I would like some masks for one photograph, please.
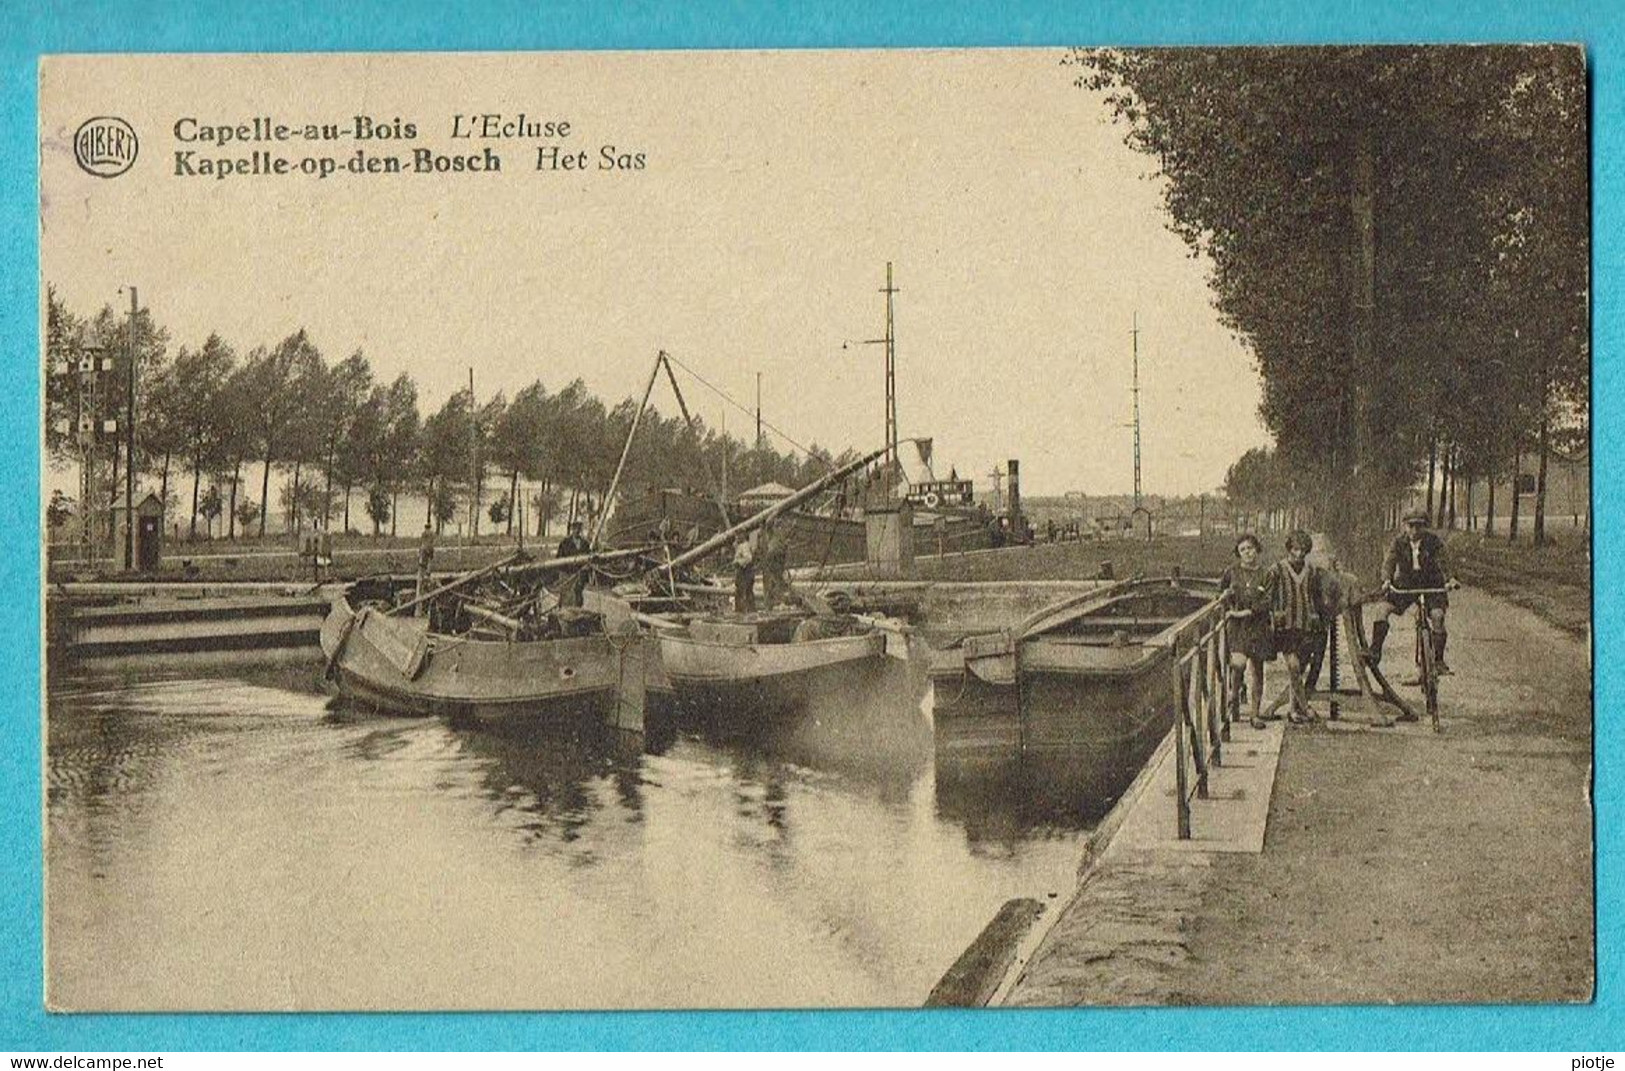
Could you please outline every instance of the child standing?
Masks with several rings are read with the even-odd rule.
[[[1227,604],[1227,630],[1230,665],[1229,680],[1229,702],[1232,710],[1239,706],[1239,694],[1245,672],[1247,683],[1251,726],[1259,730],[1266,726],[1260,712],[1264,662],[1273,657],[1270,615],[1269,576],[1259,563],[1263,547],[1255,535],[1248,533],[1238,538],[1234,550],[1237,560],[1224,574],[1221,581]]]
[[[1314,720],[1315,715],[1309,703],[1302,670],[1302,658],[1323,626],[1321,612],[1323,603],[1319,582],[1319,571],[1306,560],[1312,548],[1312,538],[1302,530],[1291,532],[1286,541],[1287,556],[1273,568],[1268,583],[1271,595],[1272,619],[1277,647],[1283,654],[1287,664],[1291,706],[1290,721],[1300,724]]]

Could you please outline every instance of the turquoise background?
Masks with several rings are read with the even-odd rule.
[[[1608,657],[1621,651],[1618,454],[1622,432],[1616,347],[1622,334],[1621,121],[1625,23],[1618,6],[1577,2],[1379,2],[1276,4],[1259,2],[971,3],[951,12],[943,3],[683,3],[349,2],[342,7],[315,2],[185,4],[131,0],[0,3],[0,165],[0,335],[10,388],[0,403],[0,448],[8,491],[1,511],[0,590],[8,593],[0,652],[7,687],[0,783],[4,903],[0,903],[0,1050],[719,1048],[1472,1049],[1625,1050],[1620,946],[1622,745],[1615,713],[1625,675]],[[1383,42],[1565,41],[1587,46],[1593,79],[1595,446],[1597,781],[1599,967],[1596,1003],[1577,1007],[1187,1009],[931,1012],[49,1016],[43,1012],[39,635],[39,303],[36,191],[36,62],[48,52],[779,48]]]

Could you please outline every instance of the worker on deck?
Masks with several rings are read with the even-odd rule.
[[[767,607],[771,608],[785,601],[790,594],[790,586],[786,577],[788,549],[788,534],[782,522],[773,520],[764,527],[757,556],[757,568],[763,577],[764,599]]]
[[[314,583],[321,584],[332,561],[332,547],[330,531],[318,521],[314,525],[311,550]]]
[[[732,561],[735,585],[734,590],[734,608],[736,613],[745,614],[755,612],[754,584],[755,580],[755,552],[750,535],[740,535],[735,543]]]
[[[435,538],[431,518],[426,520],[419,542],[418,549],[416,598],[420,599],[427,592],[435,554]],[[421,604],[414,613],[420,616],[424,611]]]
[[[563,607],[581,607],[590,566],[581,566],[574,571],[559,589],[559,605]],[[590,553],[591,548],[583,533],[583,523],[579,520],[571,520],[568,526],[568,534],[558,545],[555,558],[579,557]]]

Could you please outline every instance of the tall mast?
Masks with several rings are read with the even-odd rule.
[[[138,310],[137,288],[133,284],[130,288],[131,302],[127,354],[127,374],[125,474],[125,522],[123,556],[124,570],[133,572],[136,568],[134,553],[134,497],[136,377],[136,333]]]
[[[475,392],[474,371],[471,366],[469,370],[469,418],[471,482],[470,489],[469,535],[471,539],[478,536],[479,494],[480,485],[479,476],[478,442],[479,438],[477,408]]]
[[[1138,331],[1136,310],[1134,314],[1132,331],[1133,373],[1132,385],[1133,409],[1133,483],[1134,509],[1137,514],[1142,508],[1141,455],[1141,425],[1138,374]]]
[[[605,493],[590,542],[593,547],[598,546],[613,506],[621,477],[643,414],[647,407],[654,384],[667,358],[664,351],[659,350],[643,394],[636,410],[608,490]]]
[[[885,442],[881,452],[883,459],[882,470],[885,474],[885,496],[889,499],[892,493],[892,477],[897,460],[898,437],[896,407],[894,316],[893,295],[898,292],[893,283],[893,263],[888,261],[886,267],[886,286],[880,291],[886,295],[885,316],[885,330],[882,338],[861,340],[863,345],[882,345],[884,349],[885,381]],[[843,343],[844,350],[849,343]]]
[[[885,362],[885,429],[887,480],[887,497],[891,492],[891,474],[897,462],[897,451],[898,435],[896,405],[894,315],[893,296],[897,291],[893,284],[893,265],[888,260],[886,268],[886,285],[883,291],[886,295],[884,344]]]

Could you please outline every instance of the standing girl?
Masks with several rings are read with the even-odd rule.
[[[1302,658],[1305,651],[1312,648],[1312,639],[1322,627],[1322,596],[1317,568],[1308,563],[1307,558],[1312,548],[1312,539],[1305,531],[1293,531],[1286,540],[1287,557],[1275,566],[1269,579],[1276,644],[1286,659],[1291,707],[1290,721],[1304,724],[1316,718],[1309,703],[1302,671]]]
[[[1264,662],[1273,657],[1270,617],[1269,576],[1259,563],[1263,547],[1255,535],[1248,533],[1241,536],[1235,544],[1236,563],[1224,573],[1221,583],[1226,599],[1228,623],[1229,675],[1229,701],[1231,709],[1237,709],[1244,671],[1247,679],[1250,722],[1254,729],[1263,729],[1265,725],[1260,713]]]

